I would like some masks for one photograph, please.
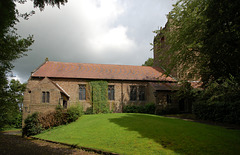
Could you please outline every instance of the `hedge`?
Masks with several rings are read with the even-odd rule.
[[[76,121],[83,113],[83,111],[82,106],[78,105],[77,106],[73,106],[66,110],[65,110],[61,107],[58,106],[55,111],[46,114],[38,113],[34,113],[26,118],[24,122],[25,124],[23,130],[23,136],[28,136],[35,135],[40,133],[44,130],[61,125],[62,125]]]
[[[123,112],[126,113],[141,113],[154,114],[155,112],[156,107],[155,104],[151,103],[149,104],[147,104],[143,106],[129,105],[123,107]]]
[[[193,104],[193,112],[195,115],[197,119],[208,120],[219,122],[235,124],[240,124],[240,101],[232,102],[234,103],[216,102],[217,101],[210,103],[199,102]]]

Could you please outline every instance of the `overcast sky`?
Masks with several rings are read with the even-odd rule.
[[[176,0],[69,0],[66,4],[60,8],[48,6],[41,12],[37,9],[33,9],[33,3],[29,2],[22,5],[18,4],[17,6],[20,12],[28,12],[32,10],[36,11],[35,15],[31,16],[28,20],[21,20],[17,25],[18,32],[21,36],[26,37],[30,34],[34,36],[35,43],[31,46],[32,50],[27,53],[28,55],[19,59],[14,62],[15,67],[12,73],[18,77],[21,82],[26,82],[30,76],[31,72],[44,62],[46,57],[51,61],[86,63],[113,64],[128,65],[142,65],[148,58],[153,57],[152,46],[150,45],[153,41],[155,35],[152,31],[156,30],[164,26],[167,21],[166,15],[172,8],[172,4],[176,4]]]

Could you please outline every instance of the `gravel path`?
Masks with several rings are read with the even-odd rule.
[[[79,149],[75,149],[70,147],[59,144],[55,144],[39,140],[36,140],[28,138],[23,138],[19,135],[16,135],[16,132],[8,132],[6,133],[0,132],[0,154],[3,155],[43,155],[56,154],[60,155],[64,154],[69,154],[88,155],[96,155],[96,153],[88,152]]]

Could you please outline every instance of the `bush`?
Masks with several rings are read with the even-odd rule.
[[[54,127],[65,124],[70,123],[77,120],[83,113],[82,106],[78,105],[76,106],[71,107],[67,110],[62,109],[64,108],[58,106],[55,111],[45,114],[34,113],[26,118],[24,122],[25,124],[24,128],[23,129],[23,135],[29,136],[38,134],[42,131],[49,128]]]
[[[39,117],[38,117],[40,124],[41,122],[42,128],[46,129],[57,126],[66,124],[67,122],[67,116],[66,111],[65,111],[62,109],[56,109],[56,111],[45,114],[39,114]]]
[[[55,126],[57,126],[62,125],[67,123],[67,111],[62,108],[61,106],[57,106],[56,109],[54,117],[55,121]]]
[[[91,106],[92,107],[88,107],[84,113],[84,114],[88,115],[89,114],[93,114],[93,107]]]
[[[208,120],[219,122],[230,123],[236,124],[240,124],[240,101],[237,101],[233,103],[217,102],[216,100],[215,102],[209,103],[202,102],[194,103],[193,106],[193,112],[195,115],[197,119]]]
[[[177,108],[164,108],[166,109],[161,109],[156,111],[157,116],[158,115],[162,115],[173,114],[178,114],[179,113],[179,109]]]
[[[82,106],[78,105],[77,106],[73,106],[68,109],[67,112],[67,121],[68,123],[76,121],[83,113],[83,110]]]
[[[22,113],[20,112],[16,115],[15,120],[13,126],[13,127],[18,128],[22,128]]]
[[[141,113],[154,114],[156,106],[155,108],[155,104],[151,103],[148,104],[144,105],[144,106],[128,105],[124,107],[123,108],[123,112],[126,113]]]
[[[148,103],[150,104],[146,104],[144,108],[144,113],[152,114],[156,113],[155,112],[156,107],[154,103]]]
[[[240,124],[240,85],[233,76],[229,79],[219,79],[209,84],[207,88],[202,91],[199,95],[197,100],[194,102],[193,107],[193,112],[196,116],[197,119],[209,120],[219,122],[229,123]]]
[[[25,120],[25,122],[24,120],[25,125],[23,129],[23,135],[29,136],[34,135],[41,133],[42,130],[43,132],[43,129],[38,119],[38,115],[40,114],[37,113],[33,113],[33,114],[28,116]]]

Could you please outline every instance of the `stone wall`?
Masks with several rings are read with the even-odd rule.
[[[36,112],[46,113],[55,110],[56,106],[63,104],[63,97],[61,91],[55,84],[58,84],[69,96],[67,103],[67,107],[75,105],[79,103],[83,105],[83,109],[86,110],[92,106],[91,99],[91,95],[89,82],[92,80],[75,79],[45,78],[30,78],[27,85],[27,88],[24,94],[23,117],[24,120],[29,114]],[[116,81],[110,80],[107,85],[114,85],[114,100],[108,100],[109,106],[111,111],[118,113],[122,112],[123,107],[127,105],[144,105],[150,103],[156,104],[158,110],[174,107],[178,107],[177,102],[167,103],[167,95],[171,95],[173,93],[170,91],[156,91],[148,82],[142,81],[144,82],[138,81]],[[130,101],[130,86],[145,86],[145,101],[139,101],[139,97],[137,92],[137,101]],[[79,85],[86,85],[86,100],[79,100]],[[42,103],[42,94],[43,90],[50,93],[50,103]]]
[[[61,95],[60,91],[51,81],[59,85],[70,97],[67,103],[68,107],[75,105],[79,103],[83,105],[84,110],[87,110],[91,105],[91,95],[90,88],[89,84],[90,80],[74,79],[64,79],[50,78],[52,79],[44,78],[30,78],[27,85],[27,88],[24,94],[24,98],[23,119],[24,119],[30,114],[37,112],[43,112],[41,113],[48,112],[54,110],[57,105],[62,104]],[[115,100],[108,101],[109,105],[111,111],[116,112],[122,112],[123,106],[130,105],[144,105],[148,103],[155,103],[155,98],[153,94],[154,89],[147,82],[131,81],[112,81],[108,81],[108,85],[114,85],[114,93]],[[139,97],[137,92],[137,101],[130,101],[130,85],[138,86],[145,86],[145,101],[139,101]],[[86,85],[86,100],[79,100],[79,85]],[[47,90],[50,94],[50,103],[42,103],[42,92]]]
[[[33,113],[35,112],[39,112],[44,113],[49,112],[55,110],[55,109],[59,102],[59,100],[61,97],[60,90],[47,78],[43,79],[31,79],[28,81],[27,88],[24,93],[23,110],[23,119],[25,119],[28,115]],[[43,90],[45,92],[49,92],[50,94],[50,98],[49,103],[42,103],[42,94]]]
[[[126,105],[132,104],[139,105],[143,105],[150,102],[154,102],[154,100],[150,94],[153,92],[149,92],[149,87],[148,82],[128,81],[108,81],[108,85],[114,85],[115,98],[116,99],[112,101],[108,101],[110,108],[113,112],[122,112],[122,107]],[[91,92],[89,92],[90,88],[86,90],[86,100],[82,101],[83,100],[79,101],[79,85],[86,85],[86,88],[89,88],[89,84],[90,80],[70,79],[51,79],[56,83],[57,83],[70,95],[69,104],[70,106],[75,104],[79,102],[83,104],[85,110],[90,107],[91,107],[91,103],[90,99],[91,95],[90,96]],[[137,101],[130,101],[130,87],[131,85],[140,86],[145,86],[146,88],[145,92],[146,100],[144,101],[139,101],[137,98]]]

